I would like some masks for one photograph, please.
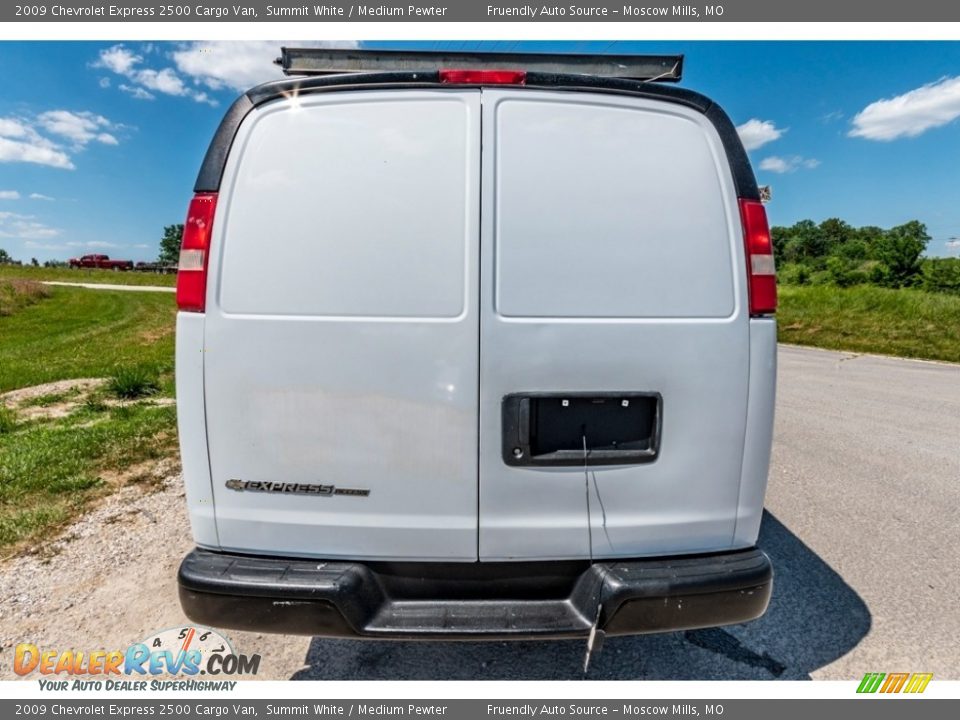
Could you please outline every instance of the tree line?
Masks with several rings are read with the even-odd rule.
[[[802,220],[789,227],[776,226],[771,228],[779,282],[784,284],[805,285],[833,285],[843,287],[868,284],[891,288],[911,287],[936,292],[960,293],[960,258],[930,258],[923,255],[931,238],[924,224],[916,220],[887,229],[872,226],[854,227],[840,219],[830,218],[818,224],[811,220]]]

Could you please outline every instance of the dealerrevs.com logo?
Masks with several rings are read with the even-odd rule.
[[[144,690],[150,678],[150,689],[231,689],[235,682],[212,682],[213,678],[257,675],[262,656],[237,654],[227,638],[212,629],[194,626],[186,626],[159,631],[123,650],[71,650],[43,649],[32,643],[21,643],[16,646],[14,656],[14,670],[17,675],[26,676],[36,673],[47,678],[40,680],[43,689],[61,690],[76,689]],[[207,676],[212,681],[168,683],[152,680],[163,676],[193,679],[197,676]],[[117,681],[117,675],[126,678]],[[74,680],[59,679],[65,676]]]
[[[857,689],[856,693],[865,693],[870,694],[875,693],[892,694],[899,693],[916,694],[923,693],[933,676],[933,673],[866,673]]]

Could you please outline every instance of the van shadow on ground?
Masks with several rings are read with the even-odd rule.
[[[848,653],[869,631],[872,617],[862,599],[846,582],[772,515],[765,512],[758,545],[770,555],[775,573],[773,597],[765,617],[752,623],[722,628],[655,635],[608,639],[599,656],[594,659],[587,678],[601,680],[638,679],[808,679],[811,672]],[[374,679],[385,680],[477,679],[557,680],[582,679],[583,641],[493,642],[415,642],[312,639],[303,668],[291,679],[336,680]]]

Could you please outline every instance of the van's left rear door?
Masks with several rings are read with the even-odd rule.
[[[213,231],[205,331],[205,400],[216,522],[221,548],[240,551],[331,558],[477,560],[478,427],[480,90],[385,90],[325,93],[276,101],[253,111],[241,125],[225,170]]]

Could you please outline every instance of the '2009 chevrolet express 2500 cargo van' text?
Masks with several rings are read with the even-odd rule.
[[[724,111],[699,94],[650,81],[677,78],[680,58],[556,56],[468,56],[284,50],[284,66],[306,74],[260,86],[244,94],[227,113],[204,160],[186,222],[177,291],[177,396],[184,479],[196,549],[184,559],[179,575],[181,603],[189,618],[213,626],[337,636],[404,637],[578,637],[597,629],[616,635],[739,623],[764,613],[773,583],[770,562],[756,546],[770,457],[775,387],[775,277],[766,217],[744,149]]]

